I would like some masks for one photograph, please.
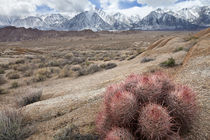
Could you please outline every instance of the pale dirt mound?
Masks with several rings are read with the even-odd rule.
[[[203,30],[195,34],[194,36],[199,38],[200,37],[204,36],[209,33],[210,33],[210,28]]]
[[[149,45],[148,50],[150,50],[154,48],[161,47],[168,43],[172,38],[173,40],[173,37],[168,37],[170,38],[163,38],[155,42],[150,46]]]

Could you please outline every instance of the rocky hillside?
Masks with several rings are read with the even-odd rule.
[[[54,30],[48,31],[44,31],[36,29],[28,28],[30,29],[23,28],[25,27],[18,28],[11,26],[7,27],[5,27],[0,29],[0,42],[18,41],[27,40],[36,40],[42,38],[50,38],[63,37],[80,36],[85,36],[87,35],[91,37],[97,36],[97,34],[90,30],[78,31],[52,31]]]

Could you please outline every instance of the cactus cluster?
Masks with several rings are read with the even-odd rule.
[[[171,81],[167,76],[160,72],[138,75],[133,74],[127,77],[127,79],[122,82],[118,84],[109,86],[106,90],[104,94],[104,99],[101,112],[99,112],[96,121],[96,129],[101,137],[101,139],[108,140],[150,140],[177,140],[181,139],[187,135],[192,128],[193,124],[196,119],[198,111],[198,107],[196,101],[196,95],[191,89],[186,86],[176,84]]]

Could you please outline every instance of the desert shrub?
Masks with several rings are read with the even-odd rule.
[[[46,80],[47,79],[46,76],[40,74],[36,74],[33,78],[32,80],[35,82],[41,82]]]
[[[85,75],[92,74],[101,70],[101,69],[98,65],[94,64],[91,64],[87,67],[86,65],[82,67],[83,66],[78,65],[72,66],[71,70],[73,74],[74,76],[75,74],[73,73],[77,73],[77,76],[81,76]]]
[[[5,78],[4,77],[0,75],[0,85],[7,83],[6,82]]]
[[[68,65],[67,65],[60,71],[59,76],[60,78],[67,77],[69,77],[71,74],[70,66]]]
[[[18,111],[14,109],[10,109],[9,108],[5,109],[1,109],[0,114],[0,139],[3,140],[22,140],[26,138],[32,134],[33,132],[33,130],[28,127],[25,126],[22,114]]]
[[[23,74],[24,77],[29,77],[33,75],[33,70],[27,70],[29,71],[25,71]]]
[[[175,53],[183,50],[183,47],[178,47],[180,48],[176,48],[173,52]]]
[[[73,73],[76,77],[81,76],[88,75],[87,67],[83,67],[78,71],[72,71]]]
[[[47,65],[46,64],[42,62],[42,63],[37,64],[38,69],[39,68],[43,68],[49,66]]]
[[[91,56],[87,58],[87,60],[92,61],[97,61],[99,59],[95,57],[96,56],[92,57]]]
[[[67,53],[65,56],[66,59],[72,59],[74,57],[73,53]]]
[[[20,77],[21,76],[17,73],[19,72],[13,71],[8,73],[7,72],[6,77],[9,79],[19,79]]]
[[[10,88],[15,88],[19,87],[19,86],[18,82],[12,82]]]
[[[0,68],[0,74],[4,74],[6,72],[4,70]]]
[[[107,62],[105,61],[111,61],[111,58],[107,57],[103,57],[103,61]]]
[[[15,65],[17,66],[13,67],[13,69],[19,71],[24,72],[28,70],[29,68],[29,66],[27,65]]]
[[[136,52],[138,54],[140,54],[144,52],[146,50],[142,49],[137,49]]]
[[[77,72],[75,71],[79,71],[83,68],[79,65],[75,65],[71,67],[71,70]]]
[[[127,56],[121,56],[119,60],[122,61],[126,60]]]
[[[61,58],[57,60],[57,61],[59,65],[60,66],[64,66],[71,63],[68,59],[63,59]]]
[[[25,93],[21,95],[17,98],[17,106],[22,107],[36,102],[40,101],[42,95],[42,91],[37,89],[35,90],[24,91]]]
[[[160,64],[161,67],[173,67],[177,64],[175,64],[175,59],[173,58],[168,58],[168,60],[161,63]]]
[[[52,77],[51,76],[51,72],[49,68],[40,68],[42,69],[38,69],[36,73],[42,75],[43,75],[48,78]]]
[[[102,110],[98,114],[96,121],[96,130],[100,135],[102,140],[103,139],[109,140],[114,139],[121,139],[154,140],[179,140],[186,137],[186,135],[190,133],[194,125],[198,118],[199,110],[198,103],[196,99],[196,94],[192,90],[185,86],[181,85],[177,85],[170,80],[167,76],[159,72],[154,73],[149,73],[141,75],[130,75],[127,79],[120,83],[109,87],[106,89],[102,106]]]
[[[25,60],[23,59],[19,59],[21,60],[18,60],[14,63],[19,64],[24,64],[25,62]]]
[[[46,79],[51,77],[51,72],[49,68],[41,68],[43,69],[38,69],[35,74],[33,78],[34,83],[35,82],[39,82],[47,80]]]
[[[58,67],[51,67],[50,70],[51,73],[59,74],[61,69]]]
[[[85,65],[88,66],[95,63],[92,62],[86,61],[85,61]]]
[[[54,136],[54,140],[97,140],[98,138],[98,136],[93,134],[89,134],[85,135],[80,134],[79,129],[74,125],[70,125],[58,131]]]
[[[105,70],[111,69],[117,67],[117,64],[113,63],[109,63],[105,64],[101,64],[100,67],[103,69],[107,69]]]
[[[48,66],[55,67],[59,66],[60,65],[58,61],[56,60],[51,60],[48,64]]]
[[[32,63],[37,64],[38,63],[42,63],[41,59],[37,58],[36,58],[32,60]]]
[[[85,60],[85,59],[81,57],[74,57],[71,59],[71,63],[74,65],[80,64],[86,61]]]
[[[142,59],[141,62],[142,63],[146,63],[152,61],[154,61],[154,59],[150,58],[146,58],[146,57]]]
[[[135,54],[127,58],[127,60],[131,60],[137,57],[139,54]]]
[[[99,66],[95,64],[91,64],[91,65],[87,67],[87,74],[92,74],[101,70]]]
[[[0,94],[5,94],[7,92],[2,88],[0,86]]]
[[[0,64],[0,68],[4,70],[8,70],[9,68],[9,64]]]
[[[116,58],[115,56],[113,60],[120,60],[121,58],[117,56]]]

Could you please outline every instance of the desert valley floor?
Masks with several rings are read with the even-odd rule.
[[[48,37],[31,40],[0,42],[0,108],[11,107],[20,110],[24,117],[24,121],[35,129],[34,133],[26,139],[29,140],[52,140],[58,132],[73,124],[78,127],[81,134],[86,135],[95,135],[95,118],[100,109],[104,91],[108,85],[119,82],[129,75],[133,73],[139,74],[147,72],[161,71],[165,73],[172,79],[178,83],[186,84],[194,90],[198,95],[198,99],[201,107],[200,120],[192,132],[186,139],[208,140],[210,137],[210,29],[194,32],[186,31],[144,31],[106,32],[101,32],[81,35],[58,37]],[[23,105],[20,103],[19,99],[26,94],[38,90],[42,91],[40,100],[31,104]],[[172,57],[175,61],[174,67],[164,67],[162,62],[166,62]]]

